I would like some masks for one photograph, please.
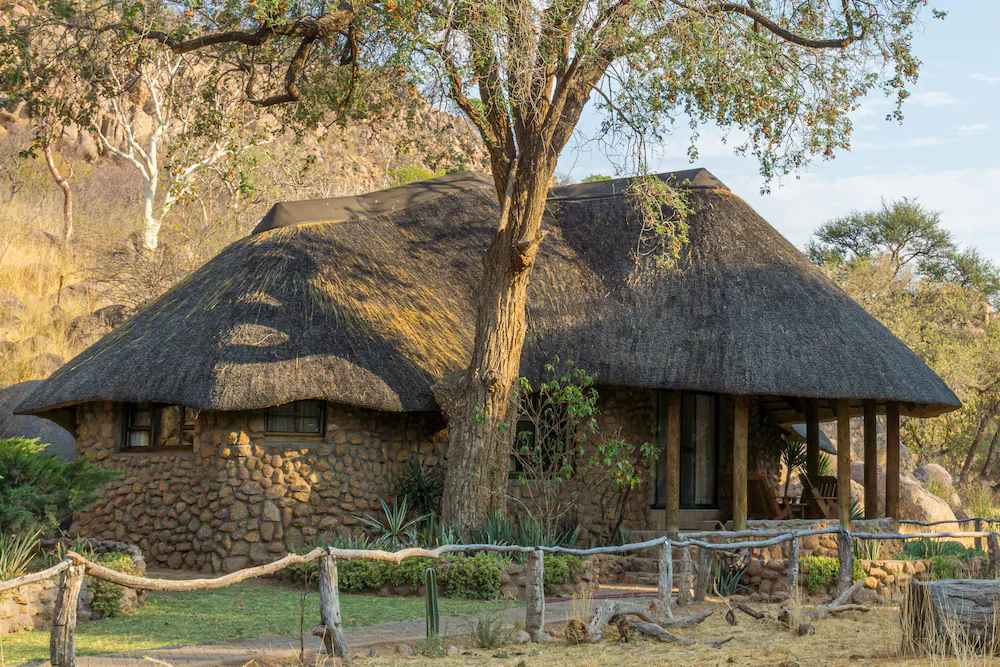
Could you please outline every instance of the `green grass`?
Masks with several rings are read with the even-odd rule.
[[[219,590],[176,593],[151,593],[145,606],[132,615],[79,624],[76,635],[77,655],[87,655],[297,633],[300,625],[300,586],[248,581]],[[342,595],[341,606],[345,627],[359,626],[424,617],[424,597],[389,598],[361,595]],[[48,630],[17,633],[0,638],[3,654],[2,665],[16,665],[27,661],[48,660],[49,634]],[[513,602],[489,602],[440,599],[441,615],[465,615],[515,606]],[[319,594],[311,591],[306,600],[305,628],[308,632],[319,623]]]

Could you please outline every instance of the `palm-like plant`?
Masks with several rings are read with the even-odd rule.
[[[401,502],[396,498],[391,509],[384,500],[380,500],[385,520],[377,518],[369,514],[355,516],[365,527],[366,531],[371,534],[377,547],[392,551],[414,546],[416,542],[416,526],[428,517],[428,513],[412,518],[408,518],[408,507],[407,500],[404,496]]]
[[[783,492],[784,497],[788,497],[790,482],[794,474],[804,472],[807,462],[806,446],[805,443],[789,436],[783,436],[780,452],[781,462],[785,467],[787,472]]]

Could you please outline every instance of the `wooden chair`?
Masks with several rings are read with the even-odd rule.
[[[802,500],[806,505],[811,518],[824,519],[838,519],[837,478],[832,476],[824,476],[818,477],[811,481],[806,474],[798,476],[803,489]]]
[[[751,472],[747,475],[749,515],[772,520],[785,520],[793,518],[791,506],[786,502],[780,502],[769,480],[764,474],[757,472]]]

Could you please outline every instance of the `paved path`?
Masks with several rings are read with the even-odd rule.
[[[166,663],[174,667],[188,667],[225,664],[242,665],[253,660],[291,660],[299,658],[300,638],[298,633],[290,635],[266,637],[209,644],[153,649],[92,656],[76,656],[76,667],[152,667],[157,664]],[[345,637],[352,654],[372,646],[419,642],[425,639],[425,619],[417,619],[367,626],[345,628]],[[567,601],[546,602],[546,624],[559,624],[569,620],[572,604]],[[448,636],[468,635],[469,618],[449,616],[441,619],[443,632]],[[307,656],[314,655],[322,649],[321,639],[307,632],[304,643]],[[504,610],[500,612],[509,624],[524,620],[524,606]],[[601,593],[622,593],[622,590],[602,590]]]

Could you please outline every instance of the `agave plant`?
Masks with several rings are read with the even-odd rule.
[[[33,558],[37,547],[40,531],[5,534],[0,534],[0,581],[10,580],[24,574]]]
[[[380,500],[384,518],[377,518],[369,514],[355,516],[372,536],[375,545],[380,548],[394,551],[412,546],[416,543],[416,526],[427,518],[427,514],[420,515],[414,518],[408,518],[408,505],[406,497],[401,500],[395,499],[391,510],[384,500]]]

